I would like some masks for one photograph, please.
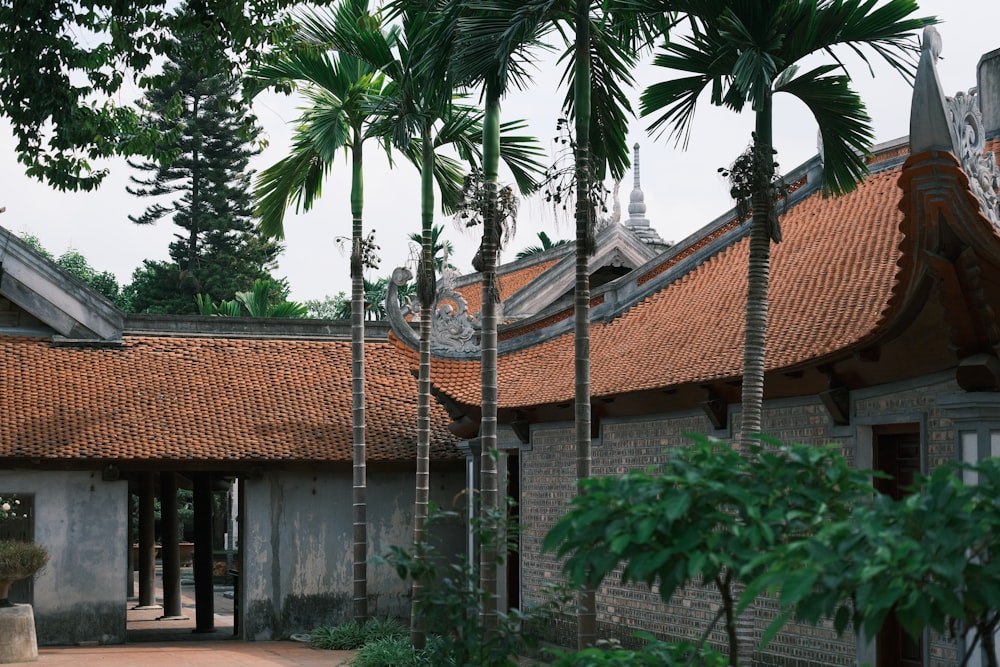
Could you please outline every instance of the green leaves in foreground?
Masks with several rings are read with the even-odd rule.
[[[613,571],[624,582],[653,586],[667,602],[679,588],[694,584],[716,585],[727,623],[758,596],[767,592],[779,601],[778,613],[762,637],[762,649],[792,617],[809,624],[832,621],[838,634],[850,628],[872,640],[892,612],[907,632],[918,637],[927,627],[953,636],[971,632],[969,651],[982,641],[990,664],[995,666],[993,639],[1000,622],[1000,552],[1000,459],[987,459],[975,466],[943,465],[912,487],[900,501],[875,493],[870,479],[881,474],[852,469],[834,446],[785,445],[764,439],[744,455],[723,443],[698,436],[690,447],[671,450],[662,465],[618,476],[582,480],[582,492],[545,539],[544,547],[564,558],[564,573],[573,586],[596,586]],[[733,600],[736,581],[746,586],[738,601]],[[977,483],[963,483],[963,475]]]
[[[697,436],[692,446],[670,451],[662,467],[631,472],[619,477],[594,478],[582,481],[583,494],[574,499],[571,509],[546,537],[544,547],[566,557],[565,572],[573,585],[595,585],[621,564],[623,581],[657,586],[664,601],[691,580],[715,581],[728,569],[744,580],[762,574],[767,566],[757,556],[808,535],[827,523],[848,518],[853,503],[863,494],[871,495],[870,474],[850,469],[841,455],[833,448],[763,442],[745,456],[723,442]]]

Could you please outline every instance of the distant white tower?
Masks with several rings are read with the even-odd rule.
[[[634,179],[634,184],[628,207],[629,216],[624,225],[651,246],[667,247],[668,245],[650,225],[649,220],[645,217],[646,211],[646,206],[644,202],[644,196],[640,183],[640,171],[639,144],[635,142],[633,163]]]

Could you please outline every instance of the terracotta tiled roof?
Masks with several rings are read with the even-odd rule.
[[[501,300],[507,299],[528,285],[556,263],[559,258],[536,264],[514,271],[504,270],[502,266],[498,274],[498,283],[501,295]],[[482,297],[482,282],[478,281],[469,285],[463,286],[456,289],[466,301],[469,313],[474,314],[481,311]]]
[[[829,200],[815,193],[782,217],[783,242],[772,246],[771,283],[767,367],[773,369],[794,366],[860,342],[873,331],[889,307],[899,268],[902,215],[898,208],[900,167],[871,175],[852,194]],[[591,330],[591,389],[595,397],[741,376],[748,241],[745,236],[610,322],[594,323]],[[572,401],[574,393],[573,334],[566,334],[499,357],[500,408]],[[432,365],[433,382],[462,404],[480,404],[479,362],[436,359]]]
[[[52,345],[48,339],[0,336],[0,458],[226,461],[346,462],[352,460],[350,341],[250,340],[213,338],[125,336],[121,347],[85,348]],[[417,382],[407,366],[388,342],[366,343],[367,449],[368,461],[411,461],[415,455]],[[461,458],[446,427],[449,420],[440,405],[432,404],[432,458]]]

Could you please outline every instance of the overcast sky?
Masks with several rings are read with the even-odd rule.
[[[15,232],[33,233],[56,256],[71,247],[81,252],[96,269],[114,271],[122,285],[131,281],[131,273],[146,258],[167,259],[167,245],[178,229],[165,221],[149,228],[132,224],[126,216],[140,214],[150,202],[130,195],[124,190],[131,171],[124,161],[109,163],[112,173],[96,193],[60,193],[24,176],[23,168],[17,163],[9,123],[0,119],[0,206],[8,209],[0,217],[0,225]],[[704,100],[700,103],[687,150],[683,151],[665,136],[653,137],[646,133],[647,119],[633,120],[628,141],[640,144],[641,183],[651,224],[665,240],[680,241],[731,207],[727,186],[716,171],[744,150],[750,139],[753,118],[712,107]],[[349,290],[347,259],[334,239],[350,235],[349,166],[346,157],[334,165],[321,201],[309,214],[287,214],[285,249],[274,275],[288,278],[292,298],[302,301]],[[419,175],[410,164],[398,162],[393,170],[370,147],[365,154],[365,230],[375,229],[383,264],[368,277],[387,275],[411,256],[407,235],[420,229]],[[944,48],[938,68],[943,87],[949,95],[976,86],[976,69],[980,56],[999,47],[1000,3],[995,0],[922,0],[920,15],[937,15]],[[874,122],[877,143],[907,135],[911,92],[902,78],[877,62],[874,79],[862,62],[844,53],[847,66]],[[511,95],[503,104],[503,119],[528,119],[532,131],[550,151],[563,92],[556,93],[560,72],[549,63],[540,66],[532,90]],[[786,172],[816,154],[817,128],[805,107],[786,96],[775,97],[775,143],[781,170]],[[296,97],[263,96],[254,108],[266,132],[269,147],[252,164],[257,171],[277,161],[288,151],[291,124],[298,115]],[[501,256],[501,261],[513,259],[516,250],[538,243],[537,233],[544,230],[552,239],[573,238],[573,223],[566,215],[558,216],[537,196],[522,202],[515,238]],[[464,273],[471,272],[470,260],[477,244],[474,233],[460,231],[448,216],[436,217],[457,249],[453,263]],[[637,110],[640,90],[672,72],[646,65],[637,73],[638,85],[631,101]],[[625,212],[633,183],[630,177],[621,185],[619,199]]]

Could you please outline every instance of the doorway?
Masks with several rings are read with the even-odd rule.
[[[242,488],[238,475],[226,473],[157,471],[133,474],[130,480],[130,532],[128,596],[126,620],[126,643],[200,639],[226,639],[239,634],[239,585],[240,556],[238,542]],[[150,544],[153,553],[142,563],[143,544]],[[145,515],[141,508],[144,502],[151,504]],[[207,549],[198,550],[197,544],[208,544]]]
[[[915,424],[876,428],[873,435],[873,461],[875,469],[892,476],[888,479],[876,479],[874,486],[878,492],[898,500],[903,498],[921,471],[921,453],[919,427]],[[877,663],[878,667],[924,667],[923,637],[914,638],[904,631],[894,612],[890,612],[876,638]]]

